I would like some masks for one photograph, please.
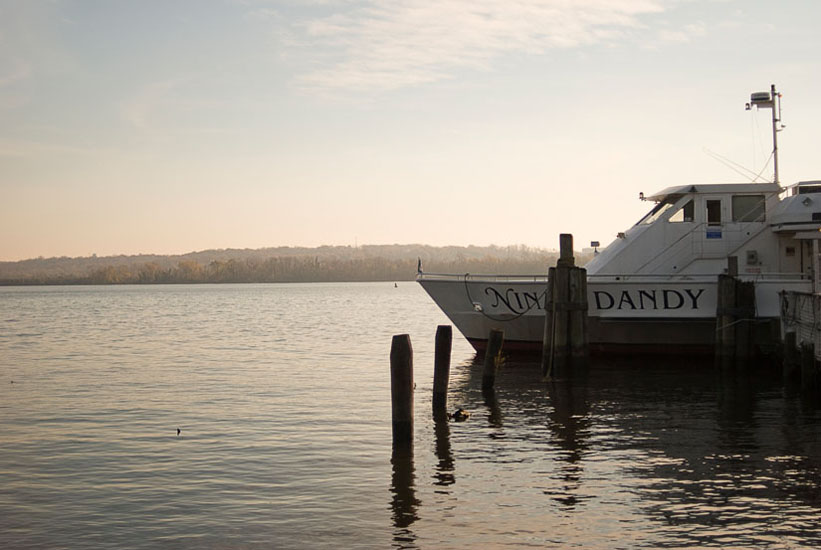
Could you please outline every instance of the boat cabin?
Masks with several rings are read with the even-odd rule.
[[[739,274],[756,275],[775,274],[808,275],[813,272],[813,259],[817,257],[818,239],[821,233],[821,181],[809,181],[785,189],[774,183],[688,185],[668,188],[645,199],[656,203],[649,213],[591,260],[586,267],[590,275],[706,275],[722,273],[726,269],[728,256],[738,257]]]

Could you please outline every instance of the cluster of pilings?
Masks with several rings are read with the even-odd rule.
[[[543,341],[542,372],[545,377],[564,376],[570,366],[586,363],[589,353],[588,348],[587,313],[588,309],[587,292],[587,274],[585,269],[576,266],[573,254],[573,236],[569,234],[560,234],[560,256],[555,267],[549,268],[545,308],[545,327]]]
[[[409,335],[402,334],[393,336],[390,354],[393,446],[391,460],[393,472],[391,481],[392,503],[394,522],[397,527],[406,527],[418,518],[416,510],[419,503],[414,490],[414,400],[413,351]],[[451,418],[456,421],[468,419],[469,413],[459,409],[450,416],[447,411],[447,396],[451,358],[452,328],[448,325],[440,325],[436,332],[432,407],[436,445],[436,453],[440,461],[440,466],[447,470],[453,470],[453,458],[450,450],[448,422]],[[501,359],[502,331],[492,331],[490,336],[484,364],[482,390],[486,405],[496,407],[494,384]],[[453,482],[452,473],[442,472],[438,483],[447,484]]]
[[[574,367],[586,365],[589,358],[587,271],[575,265],[572,234],[560,234],[560,255],[555,267],[549,268],[545,305],[545,324],[542,353],[542,372],[545,378],[566,377]],[[776,343],[772,328],[779,325],[756,320],[755,282],[739,280],[737,257],[730,256],[726,274],[718,274],[717,291],[715,345],[715,363],[723,368],[744,366],[760,357],[762,347]],[[394,336],[391,352],[394,442],[401,444],[412,439],[413,411],[413,388],[412,353],[409,335]],[[807,393],[821,396],[821,376],[811,343],[796,346],[795,333],[788,332],[784,344],[784,371],[787,378],[800,380]],[[452,327],[444,325],[437,328],[433,400],[434,419],[447,419],[447,393],[452,335]],[[495,329],[490,331],[485,352],[482,385],[483,391],[492,391],[500,362],[504,333]]]
[[[393,336],[390,354],[392,417],[392,427],[394,451],[412,451],[414,414],[414,397],[413,354],[410,336],[406,334]],[[452,327],[448,325],[439,325],[436,332],[432,408],[433,418],[437,423],[448,420],[447,399],[452,343]],[[496,377],[501,361],[501,353],[504,336],[503,331],[493,329],[489,335],[489,340],[484,359],[482,383],[482,391],[486,398],[492,397]]]

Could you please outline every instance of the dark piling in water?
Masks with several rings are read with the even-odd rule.
[[[755,318],[755,286],[753,281],[742,281],[738,279],[738,258],[731,255],[728,259],[727,273],[718,275],[717,295],[715,355],[717,365],[723,368],[737,366],[742,367],[748,364],[754,358],[756,345],[754,336]]]
[[[391,377],[392,419],[393,441],[394,446],[412,446],[413,440],[413,354],[409,334],[393,335],[390,357]]]
[[[432,406],[434,419],[447,419],[447,395],[449,380],[449,375],[451,360],[452,338],[452,327],[449,325],[441,325],[437,327],[435,342],[435,349],[434,372]]]
[[[556,372],[564,373],[571,364],[586,364],[589,353],[587,319],[588,304],[587,299],[587,277],[585,268],[576,267],[573,252],[573,236],[569,234],[560,234],[560,256],[555,267],[548,268],[548,286],[546,290],[545,327],[543,339],[542,372],[548,378]]]

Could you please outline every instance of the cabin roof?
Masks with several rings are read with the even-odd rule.
[[[647,200],[660,201],[671,195],[696,194],[749,194],[772,193],[779,193],[784,190],[777,183],[725,183],[723,184],[693,184],[669,187],[648,197]]]

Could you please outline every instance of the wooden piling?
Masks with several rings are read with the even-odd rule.
[[[499,363],[504,336],[504,332],[500,330],[494,329],[490,331],[487,347],[485,351],[483,370],[482,390],[492,389],[494,387],[497,368]]]
[[[735,359],[736,365],[746,367],[755,355],[755,342],[753,338],[753,333],[755,318],[755,283],[751,281],[736,281],[735,288],[736,293],[735,304],[736,311],[734,324],[735,334]]]
[[[717,287],[716,338],[716,363],[722,367],[727,367],[733,364],[736,350],[734,323],[735,319],[735,293],[736,280],[732,275],[719,274]]]
[[[572,234],[560,234],[559,238],[560,240],[560,256],[557,264],[558,266],[571,267],[575,266],[575,261],[573,247],[573,238]]]
[[[571,268],[569,283],[570,288],[569,301],[570,305],[569,320],[570,334],[569,341],[570,353],[574,363],[586,359],[588,352],[587,315],[588,306],[587,301],[587,285],[586,268]]]
[[[570,355],[570,351],[568,345],[570,312],[568,307],[569,303],[569,286],[570,272],[569,268],[562,266],[557,266],[555,271],[554,298],[554,307],[556,311],[554,328],[553,367],[555,371],[563,372],[568,363]]]
[[[555,330],[554,328],[557,314],[556,307],[556,302],[554,298],[555,277],[556,268],[551,266],[548,270],[548,280],[545,295],[545,329],[543,335],[542,366],[542,375],[548,377],[551,375],[553,366],[553,350],[555,346]]]
[[[449,373],[451,360],[452,338],[452,327],[449,325],[441,325],[437,327],[435,342],[434,376],[432,406],[434,419],[447,418],[447,395],[449,380]]]
[[[411,446],[413,441],[413,354],[409,334],[393,335],[390,355],[393,441],[394,446]]]
[[[548,275],[548,286],[546,290],[545,327],[543,339],[542,371],[544,376],[549,377],[555,372],[563,373],[571,362],[580,363],[586,359],[588,354],[587,313],[588,308],[586,270],[575,266],[575,260],[573,256],[573,237],[569,234],[561,234],[560,239],[560,256],[555,267],[550,267]]]
[[[745,366],[756,356],[756,344],[754,336],[756,307],[755,300],[755,284],[751,281],[742,281],[737,278],[738,270],[737,256],[729,256],[728,261],[727,273],[718,275],[717,292],[715,354],[716,364],[722,367]]]

